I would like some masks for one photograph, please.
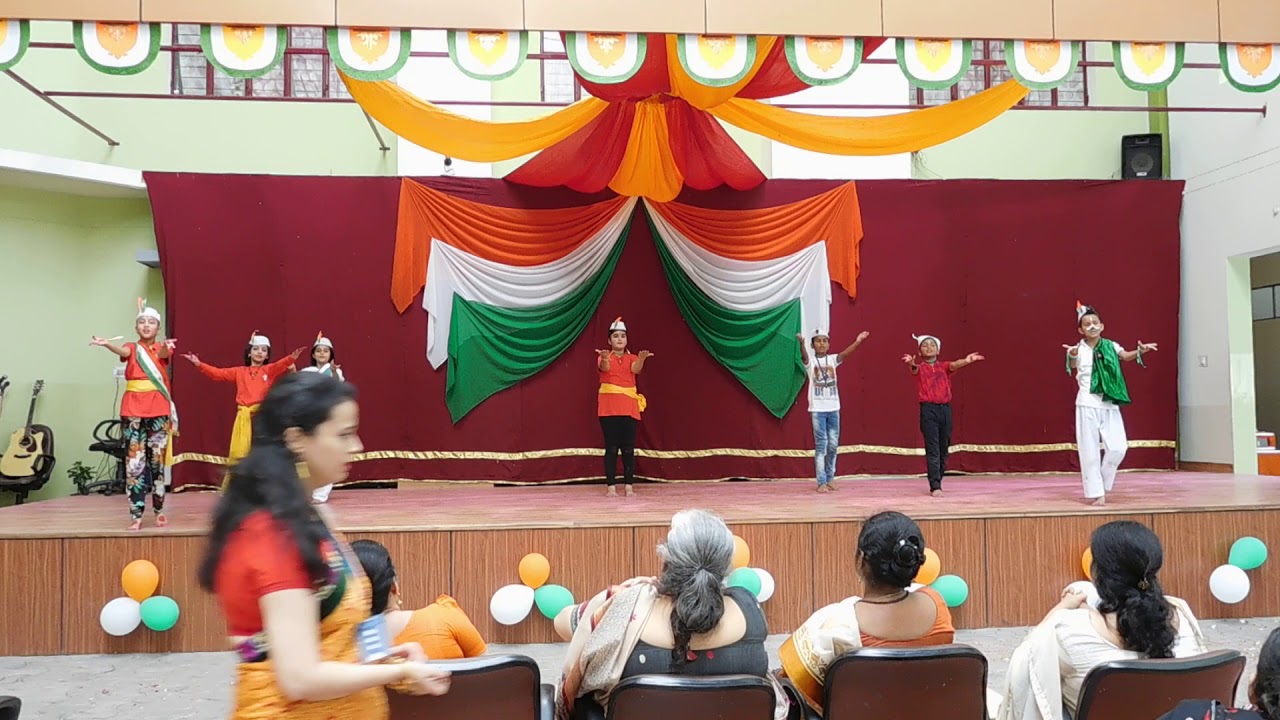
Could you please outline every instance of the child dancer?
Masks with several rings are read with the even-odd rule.
[[[916,355],[904,355],[903,359],[917,380],[920,409],[920,427],[924,440],[926,455],[927,474],[931,496],[942,497],[942,479],[945,474],[953,426],[951,409],[952,389],[950,374],[970,364],[985,359],[981,354],[973,353],[958,361],[939,361],[940,339],[931,335],[912,336],[918,347],[919,363]]]
[[[637,392],[636,376],[643,371],[646,360],[654,355],[648,351],[641,351],[637,356],[627,352],[627,328],[620,316],[610,326],[608,335],[609,349],[598,350],[597,368],[599,372],[598,415],[604,437],[605,451],[605,474],[608,487],[606,497],[615,497],[617,455],[621,451],[626,497],[634,496],[633,486],[635,463],[634,447],[638,423],[647,405],[645,397]]]
[[[815,441],[815,456],[817,491],[823,493],[837,489],[833,483],[839,444],[840,420],[839,414],[840,406],[836,370],[860,345],[870,335],[865,330],[857,336],[855,342],[833,357],[829,355],[830,341],[828,334],[816,331],[808,342],[814,352],[812,357],[807,353],[805,335],[798,334],[801,356],[808,378],[808,401]]]
[[[1096,506],[1105,505],[1105,493],[1112,489],[1118,469],[1127,451],[1127,437],[1119,407],[1131,403],[1120,362],[1137,360],[1141,366],[1143,353],[1158,350],[1156,344],[1138,342],[1136,351],[1127,351],[1120,344],[1102,338],[1104,326],[1097,311],[1092,307],[1077,303],[1078,331],[1083,338],[1077,345],[1064,345],[1068,375],[1075,368],[1078,387],[1076,402],[1076,436],[1085,497]],[[1099,459],[1100,439],[1103,453]]]
[[[344,375],[336,360],[336,354],[331,341],[321,333],[317,333],[317,338],[311,350],[311,365],[300,372],[316,372],[334,377],[338,380],[346,382]],[[312,500],[313,504],[322,504],[327,502],[334,485],[325,485],[313,491]]]
[[[280,360],[270,364],[271,346],[269,339],[254,331],[244,352],[244,367],[220,368],[203,363],[195,354],[182,355],[188,360],[205,376],[215,381],[235,383],[237,411],[232,433],[228,458],[229,465],[233,465],[248,454],[252,433],[252,420],[272,383],[295,366],[295,361],[305,349],[300,347]]]
[[[105,339],[93,335],[91,345],[104,347],[120,357],[125,364],[125,388],[120,407],[122,434],[127,450],[125,460],[126,485],[132,523],[129,529],[135,531],[141,528],[147,493],[151,494],[157,527],[163,527],[168,523],[163,512],[165,491],[164,469],[170,436],[178,433],[178,416],[170,394],[168,370],[171,356],[176,343],[174,339],[160,340],[159,333],[161,318],[159,312],[147,306],[144,299],[139,298],[135,329],[139,340],[118,346],[111,341],[121,338]]]

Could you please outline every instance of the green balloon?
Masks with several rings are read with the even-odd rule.
[[[557,585],[543,585],[534,591],[534,600],[540,612],[546,617],[554,620],[561,611],[575,602],[571,592],[567,588]]]
[[[164,596],[154,596],[145,600],[141,604],[141,616],[143,624],[153,631],[161,632],[169,630],[175,626],[178,621],[180,613],[177,603],[171,598]]]
[[[754,596],[758,596],[762,588],[762,584],[759,575],[753,569],[744,567],[733,571],[728,578],[727,583],[728,587],[740,587],[745,589]]]
[[[952,608],[960,606],[968,599],[969,589],[966,582],[957,575],[942,575],[931,586],[943,599],[947,606]]]
[[[1244,570],[1252,570],[1258,568],[1266,561],[1268,552],[1264,543],[1256,537],[1247,536],[1239,539],[1231,546],[1228,563]]]

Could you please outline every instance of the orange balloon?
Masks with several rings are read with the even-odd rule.
[[[924,550],[925,559],[919,570],[913,582],[923,585],[929,585],[936,581],[940,574],[941,568],[941,563],[938,555],[931,547]]]
[[[734,550],[732,558],[732,569],[744,568],[749,566],[751,557],[749,547],[744,539],[736,535],[733,536],[734,546]]]
[[[1082,557],[1082,566],[1086,579],[1092,580],[1091,568],[1093,563],[1093,558],[1091,548],[1086,548]]]
[[[525,585],[535,590],[545,584],[549,578],[550,572],[550,567],[548,559],[540,553],[530,553],[523,557],[519,564],[519,577]]]
[[[122,586],[128,596],[136,601],[140,602],[152,596],[158,587],[159,581],[159,573],[155,565],[149,561],[143,560],[135,560],[127,565],[123,571],[121,577]]]

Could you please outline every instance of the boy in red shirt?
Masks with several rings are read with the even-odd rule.
[[[927,473],[931,495],[942,497],[942,479],[945,473],[953,425],[951,408],[952,390],[950,374],[970,364],[985,359],[981,354],[971,353],[958,361],[939,361],[940,340],[932,335],[912,336],[918,344],[919,355],[904,354],[903,360],[909,367],[912,374],[916,376],[920,406],[920,428],[924,439],[927,464]]]
[[[609,327],[608,335],[609,349],[598,350],[596,367],[599,376],[598,415],[604,438],[605,450],[606,497],[616,497],[616,479],[617,457],[621,452],[626,497],[634,497],[635,444],[637,429],[642,413],[647,406],[647,400],[637,390],[636,376],[642,372],[646,361],[654,355],[645,349],[634,355],[627,351],[627,327],[620,316]]]

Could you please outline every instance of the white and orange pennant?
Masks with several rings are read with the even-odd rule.
[[[616,84],[628,81],[640,70],[647,56],[647,35],[634,33],[606,33],[568,32],[565,38],[565,46],[568,59],[575,72],[583,79],[598,84]]]
[[[1254,93],[1268,92],[1280,86],[1280,45],[1268,44],[1224,44],[1219,49],[1222,69],[1229,83],[1238,90]]]
[[[679,36],[676,41],[678,60],[686,74],[699,83],[711,87],[726,87],[741,81],[755,64],[757,49],[756,38],[751,35],[707,35],[685,34]]]
[[[1113,42],[1113,63],[1123,82],[1132,89],[1145,92],[1154,92],[1168,87],[1181,71],[1183,65],[1185,49],[1183,43]]]
[[[0,71],[8,70],[13,67],[21,60],[29,45],[30,30],[29,21],[25,20],[8,19],[0,18]]]
[[[1022,85],[1033,90],[1050,90],[1058,88],[1074,75],[1082,55],[1081,42],[1042,40],[1005,41],[1005,61],[1012,76]]]
[[[332,62],[344,75],[363,81],[371,82],[391,79],[405,64],[410,57],[411,43],[411,31],[406,29],[378,28],[341,28],[328,28],[326,41]]]
[[[257,78],[268,74],[281,62],[287,45],[287,30],[284,26],[206,25],[201,27],[201,45],[207,60],[216,68],[229,76],[237,78]]]
[[[946,39],[925,39],[899,38],[896,42],[896,59],[901,70],[913,86],[928,89],[943,89],[953,87],[965,74],[972,64],[972,43],[968,40]]]
[[[785,54],[791,70],[801,81],[811,86],[833,85],[847,79],[860,65],[863,54],[864,42],[861,38],[850,37],[787,36],[784,41]]]
[[[135,75],[148,69],[159,54],[161,42],[161,27],[156,23],[74,22],[73,27],[73,38],[76,49],[85,62],[99,72],[116,75]]]
[[[468,76],[478,80],[496,81],[510,77],[519,69],[527,57],[529,37],[527,32],[468,30],[453,30],[448,33],[448,48],[450,57],[459,70]]]

